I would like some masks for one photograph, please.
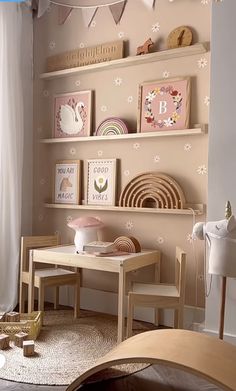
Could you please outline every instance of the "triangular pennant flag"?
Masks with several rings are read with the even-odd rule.
[[[50,5],[50,0],[39,0],[38,5],[38,10],[37,17],[40,18],[46,11]]]
[[[74,8],[63,6],[58,6],[58,21],[59,25],[60,25],[64,24],[71,13],[73,9]]]
[[[153,9],[155,4],[155,0],[142,0],[145,5],[150,9]]]
[[[98,7],[93,7],[91,8],[82,8],[82,14],[86,27],[89,27],[97,11]]]
[[[119,3],[115,4],[109,6],[111,12],[114,20],[117,25],[120,21],[124,11],[126,3],[126,0]]]

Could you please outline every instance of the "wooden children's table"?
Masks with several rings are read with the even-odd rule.
[[[103,257],[96,256],[93,254],[77,254],[74,246],[70,245],[36,249],[30,251],[30,261],[29,268],[30,274],[29,281],[28,304],[28,310],[29,314],[33,310],[34,296],[34,281],[35,263],[41,263],[74,267],[84,269],[104,271],[110,272],[118,274],[119,281],[118,290],[118,335],[117,339],[118,343],[124,340],[125,336],[125,304],[126,282],[126,273],[137,270],[149,265],[155,265],[155,282],[160,282],[160,252],[157,250],[143,250],[138,253],[133,253],[126,255]]]

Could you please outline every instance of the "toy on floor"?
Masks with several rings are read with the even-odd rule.
[[[0,334],[0,350],[3,350],[9,348],[9,345],[10,339],[9,335],[5,334]]]

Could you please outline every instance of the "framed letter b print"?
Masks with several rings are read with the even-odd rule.
[[[142,83],[139,88],[139,102],[138,125],[138,132],[147,132],[168,130],[181,129],[185,129],[189,127],[190,101],[190,77],[180,78],[162,80]]]
[[[54,199],[55,203],[74,204],[80,204],[80,197],[81,189],[80,184],[81,160],[65,160],[63,161],[58,161],[55,166],[55,172]]]
[[[86,200],[88,205],[115,205],[116,189],[116,159],[95,159],[91,160],[87,160],[87,179]]]

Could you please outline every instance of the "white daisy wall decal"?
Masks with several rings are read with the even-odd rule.
[[[118,34],[118,38],[122,39],[124,36],[124,32],[122,31],[121,30]]]
[[[101,111],[104,112],[108,111],[107,110],[107,106],[106,105],[102,105],[101,107]]]
[[[189,152],[190,151],[192,147],[190,143],[186,143],[184,146],[184,150],[187,152]]]
[[[55,41],[50,41],[49,44],[49,48],[50,50],[54,50],[56,46],[56,45]]]
[[[80,80],[76,80],[75,83],[75,84],[78,88],[81,84],[81,81]]]
[[[205,96],[204,100],[204,104],[207,106],[209,106],[210,102],[210,97],[209,96]]]
[[[125,176],[129,176],[130,175],[130,171],[129,170],[125,170],[124,173]]]
[[[159,22],[157,22],[153,25],[152,26],[151,30],[152,28],[152,32],[155,32],[153,33],[160,31],[160,26]]]
[[[165,78],[168,78],[170,76],[170,72],[168,71],[164,71],[162,75],[164,79]]]
[[[207,173],[207,169],[205,165],[201,165],[196,169],[198,170],[196,170],[199,175],[205,175]]]
[[[188,235],[187,233],[187,241],[190,243],[192,243],[195,239],[190,232]]]
[[[118,77],[114,79],[114,83],[116,86],[120,86],[122,83],[122,78]]]
[[[127,230],[131,230],[133,227],[134,226],[132,221],[127,221],[125,225],[125,226]]]
[[[153,159],[154,163],[159,163],[160,161],[160,156],[159,155],[155,155]]]
[[[45,97],[49,97],[49,91],[47,90],[43,90],[43,96]]]
[[[72,221],[73,220],[72,216],[69,215],[69,217],[68,215],[66,219],[67,223],[68,223]]]
[[[76,154],[76,150],[73,146],[71,149],[70,147],[70,153],[71,155],[75,155]]]
[[[163,244],[164,242],[164,238],[160,236],[157,238],[158,245],[159,244]]]
[[[84,48],[85,46],[85,45],[82,41],[79,45],[80,48]]]
[[[46,181],[44,178],[41,178],[40,181],[40,185],[45,185]]]
[[[103,151],[102,150],[98,150],[97,153],[98,157],[101,157],[103,155]]]
[[[128,96],[127,101],[129,104],[133,102],[133,96]]]
[[[134,149],[137,150],[140,148],[140,143],[134,143],[133,146]]]
[[[203,57],[199,60],[198,61],[198,67],[201,68],[205,68],[207,66],[207,62],[208,63],[206,58],[204,57]]]

